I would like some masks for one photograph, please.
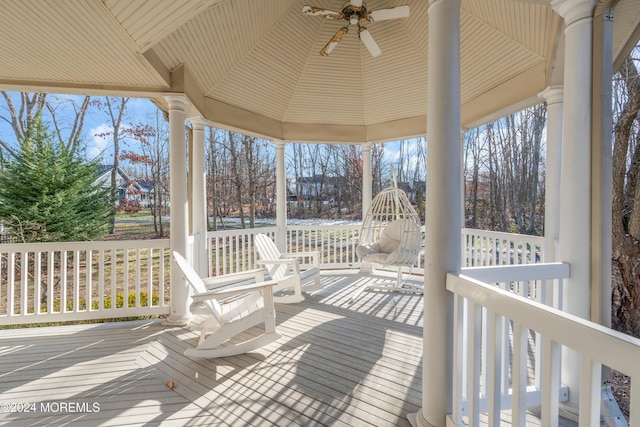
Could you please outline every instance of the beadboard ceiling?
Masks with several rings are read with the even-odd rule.
[[[379,57],[371,57],[352,28],[329,57],[320,56],[319,51],[344,22],[302,15],[301,8],[306,4],[340,11],[345,0],[4,0],[0,7],[0,88],[149,97],[166,109],[163,93],[185,92],[191,102],[188,115],[202,115],[216,125],[274,139],[298,141],[357,142],[391,140],[426,133],[428,37],[428,0],[365,0],[369,11],[408,3],[411,12],[409,18],[369,23],[368,29],[383,51]],[[562,43],[562,21],[545,0],[461,0],[461,88],[463,123],[479,123],[495,114],[534,102],[538,93],[561,76],[562,64],[554,59]],[[614,49],[616,57],[626,54],[640,36],[640,1],[621,0],[616,11]]]

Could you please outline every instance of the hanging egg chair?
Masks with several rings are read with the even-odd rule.
[[[402,267],[410,267],[415,264],[422,248],[422,238],[420,217],[410,202],[405,191],[397,187],[395,173],[392,167],[393,186],[385,189],[376,195],[364,219],[360,234],[360,238],[356,253],[359,259],[363,263],[362,272],[368,273],[373,271],[372,264],[378,264],[388,267],[396,267],[398,272],[397,281],[392,284],[385,283],[370,285],[358,290],[357,294],[352,297],[352,301],[363,291],[367,289],[381,289],[395,291],[422,293],[424,287],[402,282]]]

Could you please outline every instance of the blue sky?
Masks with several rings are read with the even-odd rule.
[[[103,156],[103,163],[112,163],[112,143],[109,138],[101,137],[97,135],[110,132],[111,128],[110,119],[105,111],[101,111],[97,107],[91,106],[86,115],[82,134],[87,158],[92,159]],[[68,133],[72,127],[75,116],[71,103],[75,102],[79,104],[84,96],[57,94],[48,94],[47,100],[57,106],[56,114],[63,134]],[[131,98],[127,104],[124,123],[134,123],[147,122],[156,113],[157,109],[153,103],[146,99],[140,98]],[[10,125],[4,120],[0,120],[0,139],[13,144],[18,144],[15,135]],[[0,98],[0,116],[9,117],[7,106],[3,98]],[[20,105],[20,98],[18,92],[9,92],[17,110]],[[48,111],[45,115],[45,121],[50,121]],[[131,149],[135,147],[125,147],[123,149]],[[95,99],[104,99],[99,96]]]

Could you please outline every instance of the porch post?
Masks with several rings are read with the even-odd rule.
[[[197,271],[201,277],[207,277],[208,273],[207,248],[208,215],[207,208],[206,183],[204,127],[208,123],[202,117],[195,117],[188,120],[192,123],[193,133],[193,152],[191,156],[192,160],[192,170],[189,171],[192,177],[191,200],[191,213],[192,234],[198,237],[195,243],[192,260],[197,267]]]
[[[276,227],[276,232],[275,241],[278,248],[281,252],[286,252],[287,233],[287,199],[286,182],[285,159],[285,142],[281,141],[276,141]]]
[[[565,51],[562,162],[559,243],[558,253],[559,260],[570,264],[571,277],[564,281],[563,294],[563,310],[569,313],[590,320],[591,302],[591,227],[592,215],[591,194],[592,186],[591,175],[592,51],[593,13],[598,0],[552,0],[551,6],[565,21]],[[562,382],[569,387],[569,402],[562,407],[568,416],[576,413],[579,402],[580,370],[580,355],[565,347],[562,356]]]
[[[362,218],[363,222],[372,202],[372,162],[371,153],[372,143],[364,143],[362,146],[363,159],[362,174]]]
[[[409,415],[409,419],[413,426],[425,426],[444,427],[452,410],[452,384],[453,358],[452,354],[453,296],[446,289],[446,273],[460,273],[461,265],[461,238],[462,210],[460,193],[462,186],[462,171],[460,135],[461,126],[460,103],[460,0],[430,0],[428,12],[429,16],[428,40],[429,50],[427,115],[427,138],[428,148],[426,190],[426,222],[424,303],[422,407],[418,413]]]
[[[592,145],[593,154],[592,163],[593,188],[592,193],[592,270],[593,284],[591,298],[591,320],[611,328],[611,304],[612,212],[613,176],[612,143],[613,116],[612,101],[613,56],[613,38],[614,14],[612,9],[617,2],[612,1],[613,6],[601,9],[594,18],[593,75],[593,96]],[[601,373],[602,389],[602,414],[607,420],[623,418],[621,412],[611,390],[611,369],[603,364]]]
[[[183,94],[168,94],[163,97],[168,101],[169,113],[170,141],[170,156],[169,160],[170,178],[170,250],[179,252],[182,256],[187,256],[188,236],[188,223],[187,176],[186,166],[187,158],[185,135],[185,110],[187,99]],[[170,316],[166,319],[165,324],[172,325],[187,325],[191,319],[191,315],[188,306],[189,293],[188,288],[179,270],[171,266],[170,289]]]
[[[563,90],[562,86],[548,86],[539,96],[546,100],[547,106],[547,133],[545,190],[544,248],[544,262],[556,262],[556,248],[559,238],[560,204],[561,168],[562,146],[562,140]]]

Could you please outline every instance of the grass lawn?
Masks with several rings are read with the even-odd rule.
[[[115,234],[106,236],[104,240],[137,240],[161,238],[167,238],[169,235],[169,221],[167,217],[163,218],[163,236],[158,236],[154,228],[152,216],[145,212],[133,213],[128,213],[118,212],[116,215],[116,221]]]

